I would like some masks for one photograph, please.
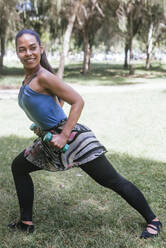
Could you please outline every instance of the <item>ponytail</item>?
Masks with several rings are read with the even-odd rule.
[[[55,73],[53,69],[49,63],[45,52],[44,50],[41,56],[40,62],[41,66],[43,66],[45,69],[54,74]]]

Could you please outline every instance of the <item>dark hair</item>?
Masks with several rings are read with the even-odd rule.
[[[28,29],[22,29],[24,30],[20,30],[17,34],[15,39],[15,43],[17,47],[17,42],[18,38],[19,38],[24,34],[29,34],[35,36],[36,39],[40,46],[41,44],[40,36],[36,31]]]
[[[17,43],[18,37],[19,39],[22,35],[26,34],[29,34],[35,36],[36,39],[39,45],[41,45],[40,35],[35,31],[30,29],[22,29],[24,30],[20,30],[17,34],[15,40],[15,44],[17,48]],[[54,71],[50,64],[49,64],[45,51],[43,51],[43,54],[42,52],[40,62],[41,66],[42,66],[49,71],[54,74]]]

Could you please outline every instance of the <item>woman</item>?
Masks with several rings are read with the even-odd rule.
[[[33,191],[33,183],[29,173],[35,171],[43,169],[52,171],[61,170],[65,170],[75,166],[78,166],[90,176],[98,183],[117,192],[122,197],[145,218],[147,225],[140,238],[147,238],[157,236],[160,231],[162,224],[149,207],[142,193],[130,182],[117,173],[105,156],[106,149],[100,143],[96,138],[91,130],[85,126],[77,123],[81,113],[84,103],[82,97],[70,87],[64,83],[54,74],[52,69],[48,62],[38,34],[34,31],[30,30],[21,30],[16,37],[16,45],[17,55],[24,67],[25,73],[25,78],[21,87],[18,98],[20,107],[24,110],[27,115],[37,126],[35,132],[39,137],[32,145],[19,154],[14,160],[12,164],[12,171],[19,201],[21,220],[8,226],[13,229],[18,229],[23,231],[34,232],[34,226],[32,220],[32,212],[34,192]],[[70,111],[67,118],[60,105],[60,101],[65,101],[71,105]],[[53,137],[49,143],[42,140],[45,134],[51,130]],[[69,149],[64,153],[60,150],[68,143]]]

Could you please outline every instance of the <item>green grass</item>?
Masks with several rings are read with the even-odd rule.
[[[129,74],[128,70],[124,69],[122,64],[108,64],[94,63],[91,65],[91,69],[89,73],[86,77],[81,74],[81,65],[72,65],[66,66],[65,71],[65,75],[64,79],[68,82],[73,83],[77,83],[85,85],[125,85],[138,84],[143,82],[145,83],[150,81],[153,79],[159,78],[161,79],[166,77],[166,65],[164,64],[159,66],[158,64],[154,63],[149,71],[145,70],[143,64],[136,64],[135,67],[135,75],[133,76],[129,76]]]
[[[166,64],[160,64],[156,63],[152,63],[150,70],[146,70],[143,64],[135,64],[135,76],[129,76],[128,70],[124,69],[122,64],[92,63],[90,73],[86,76],[82,75],[81,71],[82,71],[82,64],[70,64],[65,66],[64,80],[69,83],[75,84],[88,85],[105,85],[109,86],[114,85],[130,85],[144,83],[148,83],[157,79],[159,82],[166,78]],[[16,66],[8,67],[6,65],[1,73],[0,80],[0,87],[18,87],[23,79],[23,75],[24,73],[21,65],[16,63]],[[56,66],[55,70],[56,72],[57,68]]]
[[[142,248],[166,248],[165,231],[166,218],[165,214],[166,196],[165,185],[166,169],[166,141],[165,136],[166,124],[165,109],[166,103],[165,90],[159,88],[146,90],[142,89],[129,91],[125,90],[95,90],[94,92],[88,88],[88,90],[80,91],[85,100],[85,107],[81,117],[80,122],[85,124],[92,128],[99,139],[108,149],[107,157],[119,172],[138,186],[143,192],[155,213],[159,216],[162,221],[164,226],[160,236],[155,239],[145,241],[139,239],[139,235],[145,226],[145,222],[143,218],[115,193],[98,185],[82,171],[78,168],[63,172],[54,173],[43,171],[32,173],[35,188],[34,219],[36,230],[33,235],[29,235],[18,232],[12,232],[7,230],[6,225],[10,222],[18,218],[19,210],[13,181],[10,168],[10,165],[14,157],[25,147],[31,143],[34,138],[33,134],[29,129],[30,122],[19,108],[16,100],[0,100],[0,107],[1,111],[0,122],[0,163],[1,167],[0,176],[0,215],[1,219],[0,232],[0,248],[94,248]],[[153,79],[157,84],[163,77],[157,77],[156,71]],[[94,79],[90,82],[100,80],[94,73]],[[68,112],[69,106],[65,105],[66,112]],[[11,81],[15,79],[15,76],[11,75]],[[164,76],[164,72],[159,72]],[[128,76],[126,79],[131,80]],[[140,74],[142,70],[140,67]]]
[[[36,232],[32,235],[28,235],[17,232],[8,231],[6,227],[7,223],[18,217],[18,207],[16,199],[16,195],[10,170],[10,164],[13,157],[22,149],[32,141],[32,139],[24,138],[20,138],[16,136],[0,137],[0,147],[2,157],[0,178],[1,182],[0,200],[1,204],[0,212],[1,216],[1,242],[0,247],[14,248],[25,247],[43,248],[48,247],[55,248],[70,247],[75,248],[90,247],[99,248],[103,245],[105,248],[114,247],[148,247],[165,247],[165,231],[163,230],[161,234],[157,239],[145,241],[140,240],[139,236],[145,224],[143,219],[122,199],[114,193],[96,184],[84,173],[78,169],[70,170],[66,172],[52,173],[44,171],[37,172],[32,174],[35,186],[34,220],[36,225]],[[111,155],[109,152],[108,157],[117,169],[130,180],[134,182],[144,193],[153,209],[158,213],[163,221],[165,220],[165,205],[166,201],[165,194],[165,163],[139,158],[135,158],[125,154],[115,153]],[[78,173],[82,175],[78,178]]]

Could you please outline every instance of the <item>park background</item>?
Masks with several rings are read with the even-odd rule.
[[[145,241],[138,238],[145,226],[144,220],[122,199],[114,193],[94,183],[87,175],[77,168],[61,173],[40,172],[32,174],[35,187],[34,220],[36,230],[33,236],[7,230],[7,223],[17,219],[19,210],[13,181],[10,168],[10,164],[16,155],[34,140],[35,136],[29,129],[31,123],[18,106],[17,101],[18,90],[24,77],[24,71],[16,56],[15,49],[15,35],[20,29],[31,28],[37,31],[41,36],[48,58],[56,73],[80,93],[85,101],[85,107],[81,116],[80,122],[92,128],[98,138],[107,148],[107,157],[120,173],[133,182],[142,190],[151,206],[165,225],[166,220],[165,213],[166,196],[165,192],[166,140],[166,117],[165,113],[166,99],[166,18],[165,14],[166,6],[166,0],[65,0],[36,0],[32,1],[0,0],[0,127],[0,199],[1,203],[0,212],[1,221],[0,230],[0,248],[81,248],[128,248],[140,247],[151,248],[166,248],[165,233],[164,227],[159,238]],[[64,109],[67,113],[70,107],[65,103]]]

